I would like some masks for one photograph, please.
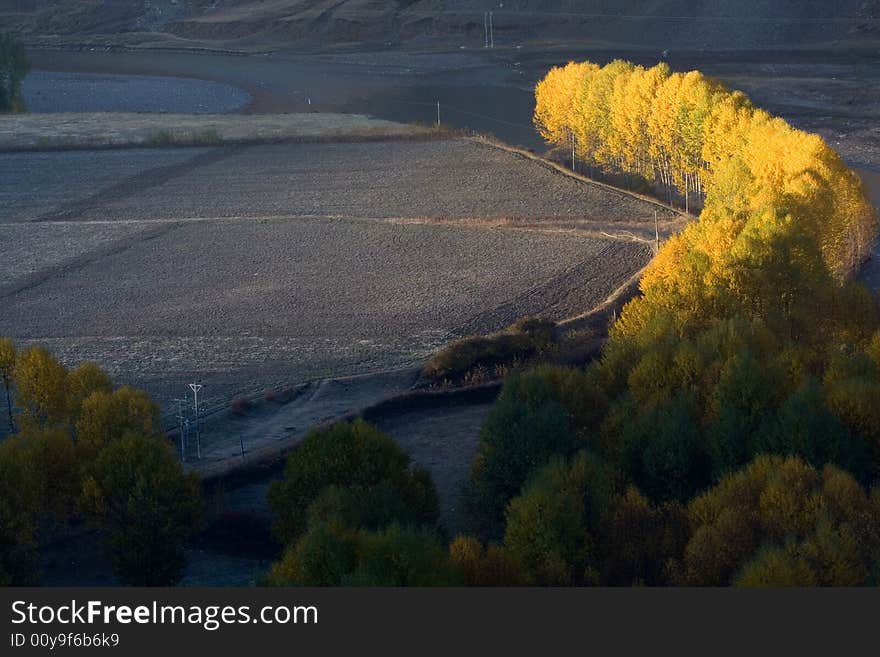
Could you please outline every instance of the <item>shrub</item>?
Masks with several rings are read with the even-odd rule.
[[[223,143],[223,138],[219,132],[215,129],[205,129],[196,134],[192,140],[194,145],[207,146],[218,145]]]
[[[247,414],[252,409],[252,403],[247,397],[235,397],[230,403],[230,413],[241,416]]]
[[[426,365],[423,374],[428,378],[436,382],[450,381],[459,382],[465,380],[474,370],[490,371],[496,367],[526,361],[545,350],[555,342],[555,323],[549,320],[537,318],[523,318],[506,330],[486,336],[475,336],[456,341],[433,356]]]
[[[29,71],[29,65],[24,45],[16,35],[0,33],[0,113],[11,112],[25,112],[25,106],[21,91],[23,81]]]
[[[178,139],[171,130],[159,130],[149,134],[145,140],[145,144],[148,146],[157,147],[164,147],[174,145]]]

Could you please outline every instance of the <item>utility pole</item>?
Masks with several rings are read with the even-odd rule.
[[[440,104],[439,99],[436,104],[437,108],[437,126],[439,130],[441,124],[440,109]]]
[[[573,131],[570,135],[571,147],[572,165],[571,167],[573,172],[576,172],[576,140]]]
[[[489,48],[489,37],[488,16],[488,12],[484,12],[484,48]]]
[[[489,13],[489,48],[494,48],[494,41],[493,18],[493,13],[491,10]]]
[[[195,417],[196,425],[197,455],[197,459],[201,460],[200,431],[200,419],[198,399],[198,393],[203,387],[203,385],[199,383],[191,383],[189,386],[193,392],[194,396],[194,403],[196,418]]]
[[[184,419],[183,404],[185,404],[187,400],[178,398],[173,400],[177,405],[177,411],[178,427],[180,443],[181,462],[185,462],[186,458],[186,437]]]
[[[190,425],[191,423],[189,418],[184,418],[183,423],[183,435],[185,436],[189,436],[190,429]]]

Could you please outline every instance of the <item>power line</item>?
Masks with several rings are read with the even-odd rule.
[[[747,16],[743,17],[731,16],[662,15],[597,13],[591,12],[516,10],[494,10],[494,12],[504,17],[543,17],[580,18],[599,20],[604,19],[613,19],[637,21],[651,20],[664,21],[755,23],[819,24],[834,23],[847,24],[880,23],[880,17],[843,17],[839,16],[819,17],[799,17],[787,16],[767,17]],[[479,12],[467,11],[441,10],[443,11],[421,11],[407,12],[407,16],[420,17],[429,17],[443,15],[449,16],[476,17]]]
[[[520,123],[497,118],[492,116],[472,111],[449,105],[444,103],[444,109],[448,112],[450,110],[457,113],[476,117],[502,124],[520,128],[534,129],[533,125]],[[426,107],[436,107],[436,102],[396,100],[392,103]]]

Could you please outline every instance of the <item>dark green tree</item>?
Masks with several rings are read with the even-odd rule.
[[[836,465],[850,472],[860,481],[867,482],[872,471],[870,444],[863,438],[853,434],[843,422],[830,412],[824,400],[821,389],[815,381],[810,380],[785,401],[777,413],[767,418],[754,440],[754,453],[778,454],[784,456],[797,456],[818,469],[828,463]]]
[[[570,456],[579,445],[576,434],[570,428],[569,413],[556,397],[550,385],[541,375],[534,372],[509,376],[480,434],[480,441],[465,496],[468,514],[481,535],[492,538],[499,537],[503,532],[503,514],[508,502],[520,492],[530,475],[543,466],[555,455]]]
[[[185,547],[187,541],[196,529],[203,505],[200,485],[195,475],[184,473],[171,447],[160,438],[133,433],[128,433],[104,447],[83,483],[83,508],[104,533],[106,547],[116,575],[125,585],[172,585],[181,578],[186,562]]]
[[[29,65],[24,46],[19,38],[11,34],[0,33],[0,113],[7,112],[22,112],[25,108],[22,93],[22,83],[29,70]]]
[[[283,558],[272,569],[268,579],[270,584],[280,586],[440,586],[460,583],[460,576],[453,566],[445,546],[435,533],[422,529],[406,528],[394,523],[379,531],[354,529],[337,522],[320,522],[313,526],[285,551]]]
[[[393,521],[420,526],[437,526],[437,497],[432,481],[425,470],[410,467],[409,457],[392,439],[364,421],[359,420],[352,423],[338,423],[328,429],[312,431],[289,457],[284,472],[284,478],[272,484],[268,496],[269,504],[275,515],[274,529],[277,537],[284,543],[295,542],[306,529],[310,514],[318,520],[332,517],[355,527],[378,528]]]
[[[601,519],[607,511],[611,495],[609,482],[605,470],[596,460],[583,452],[575,456],[570,464],[559,458],[553,460],[538,472],[520,495],[512,500],[507,510],[507,520],[503,546],[525,582],[534,585],[574,585],[599,582],[601,568],[597,548],[597,533]]]
[[[646,412],[626,427],[624,439],[624,466],[639,489],[655,502],[661,502],[674,500],[685,502],[710,483],[708,460],[697,414],[690,399],[681,394]]]
[[[11,338],[0,337],[0,379],[3,382],[9,427],[9,432],[15,432],[16,428],[13,416],[12,391],[16,359],[16,350]]]
[[[21,448],[21,437],[15,437],[0,442],[0,586],[32,585],[37,583],[37,532],[39,525],[41,490],[36,465],[27,450]]]
[[[624,494],[615,496],[602,525],[600,535],[603,569],[602,584],[620,586],[643,585],[651,586],[668,585],[674,580],[676,573],[676,564],[689,537],[689,530],[684,508],[676,502],[654,505],[633,487],[629,487]]]

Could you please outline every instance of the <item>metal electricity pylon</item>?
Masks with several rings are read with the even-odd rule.
[[[201,459],[200,428],[200,419],[198,393],[203,387],[203,385],[199,383],[192,383],[188,385],[193,392],[194,398],[195,419],[196,427],[197,459]]]

